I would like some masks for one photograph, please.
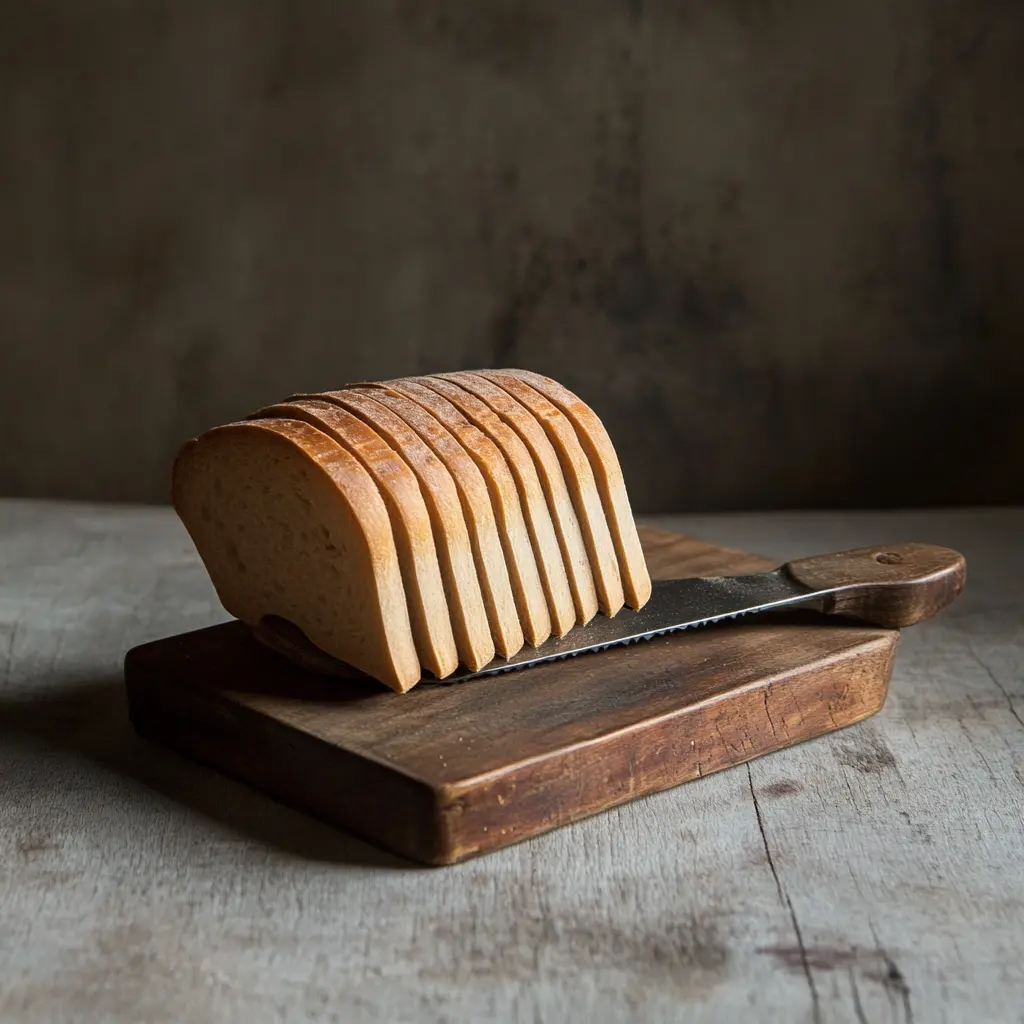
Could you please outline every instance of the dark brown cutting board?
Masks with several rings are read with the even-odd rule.
[[[456,685],[422,684],[403,696],[370,681],[329,678],[302,671],[255,642],[241,623],[227,623],[136,647],[126,656],[125,671],[131,718],[138,732],[226,772],[287,803],[418,861],[443,865],[499,848],[631,800],[860,721],[883,707],[899,632],[793,613],[787,618],[741,620]],[[752,572],[774,565],[765,558],[646,528],[641,533],[652,574],[661,578]]]

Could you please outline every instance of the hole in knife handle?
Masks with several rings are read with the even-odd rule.
[[[785,570],[796,580],[816,590],[835,592],[827,604],[829,613],[850,616],[888,628],[897,628],[914,624],[939,612],[954,600],[963,589],[966,575],[966,562],[961,554],[950,549],[919,543],[910,543],[881,549],[874,547],[805,558],[788,563]]]

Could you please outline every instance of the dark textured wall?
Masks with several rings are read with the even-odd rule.
[[[0,493],[164,500],[172,451],[184,437],[296,390],[329,388],[354,380],[481,365],[518,365],[546,371],[578,390],[605,418],[618,444],[636,506],[646,510],[795,505],[979,502],[1024,498],[1024,338],[1024,5],[1010,0],[741,0],[609,3],[541,0],[182,0],[3,0],[0,16]]]

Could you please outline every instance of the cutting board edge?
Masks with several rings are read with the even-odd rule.
[[[737,720],[737,701],[763,705],[767,712],[772,686],[780,680],[771,678],[752,681],[741,689],[730,691],[609,733],[502,770],[493,770],[478,777],[436,787],[438,819],[437,865],[455,864],[589,817],[641,797],[652,795],[856,724],[878,713],[884,706],[892,676],[899,639],[898,631],[888,631],[863,641],[855,651],[809,663],[797,673],[786,673],[783,682],[792,698],[798,691],[807,697],[802,706],[811,713],[821,709],[820,692],[816,699],[813,684],[831,681],[840,686],[851,672],[851,662],[862,658],[866,684],[857,690],[864,699],[837,717],[827,701],[826,722],[798,734],[780,736],[774,724],[771,728],[772,741],[748,750],[733,751],[705,762],[698,755],[690,762],[678,757],[670,768],[662,767],[638,785],[636,779],[636,747],[659,748],[658,734],[689,724],[695,733],[717,706],[727,707],[731,720]],[[572,760],[617,753],[625,752],[632,770],[613,779],[620,789],[611,796],[604,795],[582,807],[581,789],[568,815],[542,813],[510,840],[508,826],[488,814],[488,798],[493,794],[502,811],[511,802],[500,791],[542,781],[544,771],[556,776],[560,785],[543,794],[542,802],[558,801],[562,788],[571,790],[587,783],[583,773],[565,770]],[[670,745],[666,735],[660,749]]]
[[[332,827],[340,827],[367,842],[423,864],[440,864],[443,853],[438,844],[436,787],[413,774],[337,746],[246,705],[190,687],[126,658],[124,668],[129,720],[139,737],[209,767],[285,806],[307,813]],[[338,758],[350,763],[362,779],[366,789],[325,785],[299,788],[305,798],[296,798],[289,774],[277,771],[275,755],[287,751],[300,753],[302,779],[331,779],[339,774]],[[382,795],[402,811],[389,817],[383,825],[378,811]],[[246,757],[247,751],[255,746],[258,756]],[[372,790],[373,799],[360,799]]]
[[[454,780],[437,780],[416,776],[417,780],[429,785],[438,793],[455,798],[464,790],[472,789],[510,770],[517,770],[543,763],[568,753],[572,753],[629,735],[637,731],[720,702],[726,702],[750,690],[768,689],[775,683],[788,681],[794,674],[791,669],[772,675],[749,680],[739,686],[709,694],[684,707],[677,706],[646,718],[642,717],[623,725],[612,726],[587,738],[579,740],[555,750],[529,756],[500,768],[492,768]],[[862,636],[845,648],[800,666],[800,673],[825,669],[835,664],[843,664],[856,655],[872,653],[877,646],[891,650],[890,661],[894,658],[900,635],[898,631],[867,627],[872,635]],[[891,676],[892,667],[890,663],[888,670]]]

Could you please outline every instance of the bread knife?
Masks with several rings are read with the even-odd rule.
[[[650,600],[639,610],[622,610],[614,618],[599,614],[586,625],[576,627],[560,638],[552,638],[537,647],[526,646],[510,659],[496,658],[478,671],[462,671],[438,680],[426,672],[423,680],[444,685],[503,673],[746,616],[793,608],[804,608],[851,618],[887,628],[906,627],[933,615],[953,601],[963,588],[966,575],[965,558],[956,551],[917,542],[894,546],[866,548],[791,561],[773,570],[749,575],[655,580]],[[267,617],[253,629],[255,639],[299,666],[315,673],[352,678],[365,678],[365,674],[317,649],[294,625],[282,619]]]
[[[462,682],[650,639],[657,636],[780,609],[807,608],[889,628],[909,626],[931,616],[950,604],[963,589],[967,566],[962,554],[950,549],[919,543],[910,543],[888,547],[871,547],[790,561],[774,570],[748,575],[654,580],[651,598],[641,610],[624,610],[613,618],[598,614],[591,622],[533,648],[528,646],[509,659],[497,658],[476,672],[457,673],[444,679],[443,683]]]

